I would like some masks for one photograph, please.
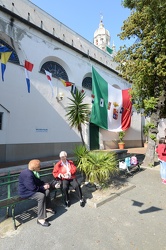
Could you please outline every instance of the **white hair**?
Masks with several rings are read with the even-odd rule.
[[[60,158],[64,156],[67,157],[67,153],[65,151],[61,151],[59,155]]]

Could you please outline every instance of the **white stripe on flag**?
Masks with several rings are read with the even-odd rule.
[[[120,113],[120,111],[122,107],[122,90],[117,89],[113,87],[110,85],[108,85],[108,101],[111,102],[111,105],[107,112],[108,112],[108,130],[115,131],[120,131],[121,129],[121,125],[122,113]]]
[[[52,73],[48,72],[50,71],[45,70],[45,73],[51,88],[52,93],[52,97],[54,97],[54,91],[52,83]]]
[[[104,101],[101,97],[100,102],[100,107],[104,107]]]

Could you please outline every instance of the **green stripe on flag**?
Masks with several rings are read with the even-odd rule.
[[[95,96],[94,101],[92,108],[91,117],[90,121],[100,127],[104,129],[108,129],[107,111],[108,107],[108,85],[106,81],[100,76],[96,70],[92,67],[92,92],[94,96]]]

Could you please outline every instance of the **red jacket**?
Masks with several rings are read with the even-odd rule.
[[[158,158],[161,160],[166,162],[166,144],[158,144],[157,148],[156,149],[157,155],[158,153]]]
[[[61,160],[59,161],[58,161],[54,167],[53,172],[53,176],[56,178],[58,178],[58,175],[61,174],[65,174],[67,173],[66,169],[63,165]],[[73,161],[69,160],[67,160],[69,164],[68,166],[70,170],[71,176],[70,180],[71,179],[72,179],[76,178],[76,174],[75,176],[77,169],[75,165],[74,165]]]

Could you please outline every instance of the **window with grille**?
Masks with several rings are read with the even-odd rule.
[[[82,83],[82,87],[87,89],[92,90],[92,78],[91,77],[88,77],[84,78],[84,79]]]
[[[65,70],[61,65],[56,62],[52,61],[47,61],[49,62],[44,63],[41,68],[40,72],[45,74],[45,70],[46,70],[51,73],[52,73],[52,77],[59,78],[61,78],[66,81],[69,81],[68,76]]]

